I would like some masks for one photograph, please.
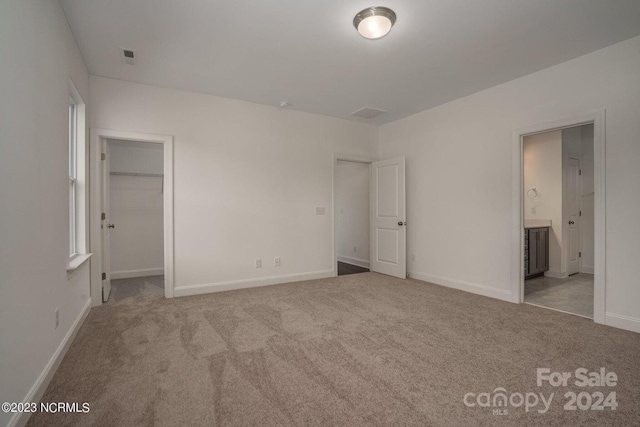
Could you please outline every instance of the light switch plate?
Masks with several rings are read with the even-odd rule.
[[[316,207],[315,209],[316,215],[325,215],[325,207]]]

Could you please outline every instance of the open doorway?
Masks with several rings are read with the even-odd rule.
[[[104,230],[103,257],[110,259],[104,265],[108,285],[104,289],[103,301],[113,303],[133,300],[146,300],[164,297],[164,239],[163,222],[164,164],[162,144],[158,143],[111,139],[106,139],[104,143],[104,167],[108,174],[104,176],[104,211],[108,229]]]
[[[333,171],[333,244],[334,276],[369,271],[406,279],[406,187],[405,176],[406,162],[404,156],[375,161],[352,155],[334,154]],[[339,266],[343,267],[340,275]]]
[[[174,280],[173,227],[173,136],[107,129],[91,128],[91,168],[90,211],[91,251],[94,255],[91,259],[91,296],[93,305],[97,306],[119,296],[112,294],[112,280],[117,285],[122,284],[121,279],[137,283],[118,293],[123,301],[131,301],[130,297],[144,296],[141,291],[152,291],[153,296],[173,297]]]
[[[370,238],[369,215],[370,203],[369,199],[370,163],[361,161],[336,159],[334,173],[334,194],[336,250],[337,256],[337,276],[368,272],[370,267]]]
[[[595,212],[594,169],[594,123],[580,125],[528,135],[523,138],[523,175],[524,265],[524,302],[589,318],[594,316]]]

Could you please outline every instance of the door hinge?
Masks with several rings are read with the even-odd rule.
[[[102,280],[106,280],[106,273],[103,272],[101,278],[102,276]]]
[[[101,153],[101,160],[106,160],[106,153]]]
[[[105,220],[106,218],[106,213],[101,213],[101,220]]]
[[[583,256],[582,255],[580,251],[579,253],[579,257]]]
[[[583,215],[582,214],[581,210],[580,212],[579,210],[579,216]]]
[[[580,168],[579,173],[580,177],[582,175],[582,171]]]

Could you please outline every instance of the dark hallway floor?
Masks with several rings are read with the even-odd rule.
[[[369,272],[369,269],[346,263],[338,261],[338,276],[340,276],[352,274],[356,274],[360,273]]]

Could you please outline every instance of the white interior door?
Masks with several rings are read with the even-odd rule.
[[[581,232],[580,223],[581,180],[580,165],[580,160],[569,157],[567,165],[566,192],[565,202],[567,215],[566,214],[568,231],[567,235],[568,239],[567,254],[567,274],[574,274],[580,271]]]
[[[103,157],[102,163],[102,187],[101,191],[102,219],[101,223],[102,241],[102,273],[103,303],[108,300],[111,288],[110,267],[110,231],[115,225],[111,223],[109,203],[110,199],[110,166],[109,145],[106,140],[102,140],[101,145]]]
[[[381,273],[401,278],[406,278],[406,217],[405,194],[405,157],[399,157],[371,163],[370,232],[370,270]]]

